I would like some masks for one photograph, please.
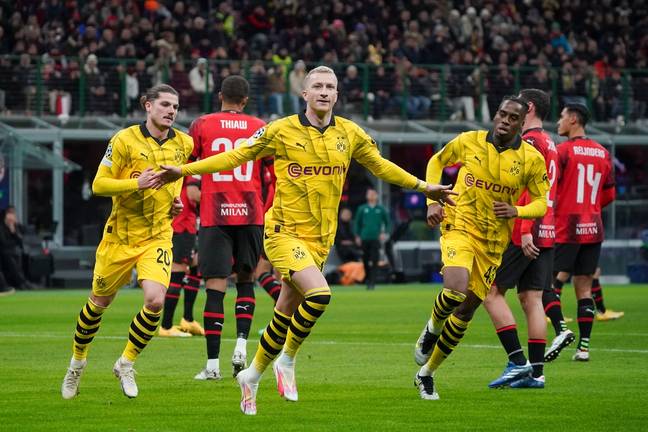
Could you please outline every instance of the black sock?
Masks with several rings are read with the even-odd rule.
[[[518,336],[516,325],[512,325],[503,327],[496,330],[498,336],[502,345],[507,353],[509,360],[517,365],[524,365],[527,361],[522,350]]]
[[[587,298],[578,300],[578,318],[577,318],[579,329],[579,341],[578,348],[582,350],[589,350],[589,344],[595,313],[595,306],[594,301],[590,298]]]
[[[528,339],[528,346],[529,360],[533,368],[532,376],[537,378],[543,375],[544,356],[544,352],[546,347],[546,339]]]
[[[279,297],[280,292],[281,288],[281,284],[275,277],[271,272],[265,272],[259,276],[257,280],[260,285],[273,299],[276,304]]]
[[[566,330],[566,326],[562,312],[560,298],[556,295],[554,291],[544,290],[542,299],[545,313],[547,317],[549,317],[556,333],[558,336],[562,331]]]
[[[597,311],[604,314],[606,311],[606,307],[605,309],[603,294],[599,279],[595,278],[592,283],[591,293],[596,306]]]
[[[237,293],[237,298],[235,304],[235,313],[237,333],[237,337],[247,339],[248,337],[255,309],[255,304],[254,283],[251,282],[236,283]]]
[[[170,329],[173,325],[173,317],[179,299],[182,286],[182,281],[185,274],[184,272],[172,272],[170,282],[165,297],[163,315],[161,323],[161,327],[165,329]]]
[[[190,322],[194,320],[193,314],[193,310],[196,298],[199,290],[200,284],[200,279],[197,275],[197,267],[190,267],[190,273],[186,275],[185,280],[184,287],[184,311],[183,315],[184,319]]]
[[[204,319],[205,339],[206,337],[208,359],[218,359],[219,357],[221,336],[224,322],[224,311],[223,302],[225,293],[216,290],[206,289],[206,294],[207,298],[203,315]]]
[[[553,290],[558,297],[560,297],[561,296],[564,283],[565,282],[558,280],[560,279],[555,278],[553,282]]]

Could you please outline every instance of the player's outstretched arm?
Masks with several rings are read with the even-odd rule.
[[[152,168],[148,168],[143,171],[138,178],[128,179],[115,179],[110,168],[101,164],[92,185],[93,193],[99,196],[113,196],[133,192],[139,189],[150,189],[148,188],[158,189],[157,183],[155,179],[155,173]]]
[[[459,194],[452,190],[452,186],[450,185],[431,184],[427,183],[424,193],[428,199],[435,201],[441,204],[456,205],[455,201],[453,200],[452,196],[456,196]]]

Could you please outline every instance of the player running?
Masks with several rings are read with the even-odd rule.
[[[170,277],[172,258],[172,216],[180,212],[180,195],[182,181],[176,180],[166,185],[160,185],[154,172],[161,166],[176,166],[186,162],[193,149],[192,138],[172,127],[179,108],[178,92],[170,86],[163,84],[150,88],[140,101],[147,114],[145,122],[119,131],[111,139],[93,182],[93,194],[112,197],[112,210],[104,229],[103,237],[97,249],[91,295],[78,317],[73,344],[73,356],[63,382],[61,391],[64,399],[71,399],[78,394],[81,375],[86,367],[88,350],[100,327],[102,316],[115,297],[120,287],[129,282],[133,267],[137,267],[138,281],[143,291],[144,305],[131,322],[126,347],[114,365],[113,372],[120,381],[123,392],[129,398],[137,397],[138,392],[133,365],[138,356],[151,340],[158,326]],[[178,203],[177,211],[171,214],[174,201]]]
[[[158,174],[160,181],[171,181],[185,175],[221,171],[231,169],[249,161],[275,155],[276,191],[272,208],[265,214],[264,247],[269,260],[283,277],[282,289],[271,321],[261,338],[257,352],[250,366],[238,374],[237,379],[242,390],[241,409],[244,414],[256,415],[256,395],[260,379],[269,364],[284,350],[273,366],[280,395],[290,401],[296,401],[298,396],[295,378],[296,353],[330,303],[331,291],[321,271],[335,237],[337,221],[337,213],[345,178],[351,159],[355,159],[370,170],[377,177],[400,186],[424,192],[430,198],[453,203],[448,186],[428,184],[381,157],[375,142],[357,124],[332,114],[338,95],[338,81],[333,70],[324,65],[310,71],[305,78],[303,96],[307,104],[306,112],[280,119],[257,131],[247,144],[236,149],[183,167],[163,167],[166,171]]]
[[[431,400],[439,399],[434,382],[434,373],[460,342],[475,312],[490,290],[504,252],[510,240],[514,218],[533,219],[544,215],[547,207],[546,197],[549,186],[544,159],[534,147],[523,140],[519,135],[528,109],[527,101],[513,96],[503,98],[494,118],[493,130],[487,131],[471,131],[460,134],[433,156],[428,164],[427,181],[432,183],[441,178],[443,167],[462,163],[454,189],[459,195],[456,208],[445,208],[441,203],[429,201],[427,216],[429,226],[441,225],[441,250],[443,265],[443,289],[436,298],[430,320],[426,324],[416,344],[415,361],[422,366],[415,376],[415,384],[422,399]],[[530,195],[529,203],[522,206],[515,206],[525,187]],[[523,369],[528,373],[532,368],[527,362]]]

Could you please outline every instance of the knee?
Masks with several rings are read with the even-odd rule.
[[[145,307],[152,312],[159,312],[163,309],[163,305],[164,305],[163,299],[157,299],[153,300],[150,300],[145,303]]]

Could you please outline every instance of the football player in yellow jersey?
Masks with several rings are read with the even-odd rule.
[[[443,289],[436,299],[431,317],[420,335],[415,348],[415,360],[421,367],[415,377],[415,384],[422,399],[435,400],[439,398],[435,388],[433,376],[438,367],[460,342],[474,313],[486,296],[494,279],[504,251],[510,239],[514,218],[532,219],[543,216],[547,208],[546,195],[549,187],[544,158],[532,145],[522,140],[520,133],[528,107],[525,100],[511,96],[503,99],[494,118],[493,130],[487,131],[471,131],[460,134],[431,158],[427,170],[427,182],[439,181],[444,166],[462,163],[454,188],[459,194],[456,207],[448,208],[433,200],[428,200],[428,225],[433,226],[441,224],[441,249],[443,265]],[[526,206],[514,206],[525,187],[529,192],[531,201]],[[529,373],[532,368],[528,362],[512,373]]]
[[[111,196],[113,201],[112,210],[104,230],[103,238],[97,249],[92,291],[78,318],[73,344],[73,355],[62,385],[62,398],[70,399],[77,395],[81,376],[86,365],[89,346],[99,329],[102,315],[114,299],[120,287],[129,281],[133,267],[137,268],[139,281],[144,295],[144,305],[130,324],[128,342],[121,356],[114,365],[113,372],[120,381],[123,393],[133,399],[138,393],[133,366],[134,361],[153,336],[158,326],[166,290],[169,284],[172,259],[171,251],[172,217],[181,211],[180,191],[183,181],[177,181],[161,187],[156,184],[154,173],[161,165],[179,165],[186,162],[193,149],[193,140],[187,135],[172,128],[178,109],[178,93],[170,86],[162,84],[148,90],[140,101],[147,113],[146,122],[119,131],[114,135],[102,160],[93,183],[93,191],[96,195]]]
[[[283,282],[272,320],[262,335],[258,349],[252,364],[236,376],[242,390],[241,409],[244,414],[256,415],[256,394],[262,374],[273,359],[283,350],[273,367],[280,395],[291,402],[298,399],[294,370],[297,351],[317,320],[324,313],[332,294],[321,271],[336,233],[338,207],[346,174],[352,158],[357,160],[379,178],[402,187],[424,192],[429,198],[454,204],[447,186],[428,184],[381,157],[375,142],[357,125],[349,120],[332,115],[333,107],[337,100],[337,78],[331,68],[320,66],[310,71],[305,78],[303,96],[307,104],[306,112],[272,122],[258,131],[242,147],[181,167],[163,167],[166,171],[159,174],[160,182],[174,180],[189,174],[201,174],[234,168],[247,161],[273,155],[275,160],[276,190],[272,206],[265,215],[265,252],[272,265],[281,273]]]

